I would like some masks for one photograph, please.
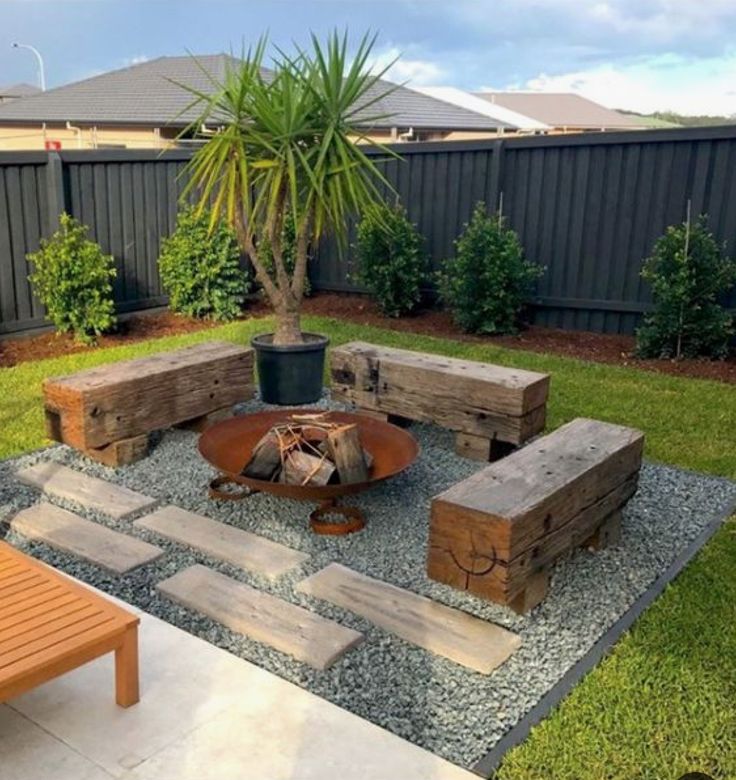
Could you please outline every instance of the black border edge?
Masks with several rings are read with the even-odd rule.
[[[532,729],[548,716],[586,675],[595,668],[614,646],[625,632],[629,630],[649,606],[663,593],[665,589],[684,569],[704,546],[736,511],[736,499],[729,502],[724,512],[716,515],[687,547],[679,553],[671,563],[635,601],[629,609],[602,635],[585,655],[573,666],[563,676],[470,770],[481,777],[490,780],[500,765],[506,753],[523,742],[529,735]]]

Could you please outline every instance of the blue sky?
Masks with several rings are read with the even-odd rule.
[[[0,0],[0,84],[36,80],[36,64],[30,52],[11,49],[13,39],[37,46],[44,56],[49,87],[166,54],[211,53],[239,47],[268,30],[273,41],[286,46],[293,40],[302,42],[310,29],[322,35],[334,26],[347,27],[356,38],[369,27],[380,33],[375,55],[380,63],[402,55],[391,77],[425,85],[447,84],[469,89],[505,88],[577,91],[611,106],[640,110],[671,109],[687,112],[736,114],[736,0],[615,0],[587,2],[580,0],[345,0],[263,0],[259,2],[219,0]]]

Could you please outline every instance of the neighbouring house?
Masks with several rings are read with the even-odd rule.
[[[652,126],[633,114],[624,114],[608,108],[580,95],[572,93],[553,93],[516,91],[494,92],[486,92],[472,93],[492,105],[501,107],[544,123],[550,127],[550,132],[558,133],[615,130],[636,130],[647,129]]]
[[[185,84],[208,92],[212,87],[207,72],[218,79],[223,76],[230,56],[219,54],[196,57],[196,61],[190,56],[162,57],[59,87],[0,106],[0,150],[23,149],[164,148],[177,144],[177,136],[197,115],[197,109],[188,108],[193,98],[180,84]],[[367,136],[382,141],[415,141],[470,137],[491,137],[504,132],[515,132],[519,128],[490,112],[480,112],[398,85],[391,94],[366,110],[366,116],[387,115],[360,128]]]
[[[547,124],[535,118],[522,114],[498,104],[487,101],[475,94],[454,87],[444,86],[417,87],[416,91],[437,99],[483,115],[507,127],[499,133],[547,133],[553,129]],[[467,131],[450,135],[450,139],[478,137],[488,137],[479,133],[474,136]]]
[[[40,88],[26,83],[20,83],[6,86],[0,86],[0,104],[6,103],[12,100],[37,94],[41,92]]]

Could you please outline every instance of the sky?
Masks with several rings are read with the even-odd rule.
[[[610,107],[641,111],[672,110],[687,114],[736,115],[736,0],[610,0],[601,2],[577,0],[273,0],[124,0],[0,0],[0,85],[37,81],[37,65],[31,51],[10,48],[13,41],[34,45],[44,56],[48,88],[163,55],[201,54],[240,49],[266,32],[274,43],[287,48],[295,41],[304,44],[310,30],[323,37],[332,28],[346,29],[356,41],[367,29],[379,33],[374,55],[377,67],[400,57],[389,73],[393,80],[415,85],[450,85],[470,90],[507,89],[578,92]]]

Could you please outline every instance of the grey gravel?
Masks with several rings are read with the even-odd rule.
[[[307,563],[274,582],[219,562],[143,529],[61,501],[56,502],[99,522],[165,548],[165,557],[121,578],[37,543],[32,543],[0,526],[10,542],[72,575],[265,668],[459,765],[471,767],[574,665],[704,527],[736,501],[736,483],[650,463],[643,466],[639,490],[625,510],[622,544],[597,554],[579,549],[556,565],[548,599],[526,617],[428,580],[424,573],[430,497],[477,470],[482,464],[458,458],[452,451],[452,434],[433,426],[416,425],[411,429],[421,443],[422,455],[413,467],[397,478],[353,499],[366,513],[369,523],[362,532],[344,537],[315,536],[306,523],[309,505],[260,494],[239,503],[218,503],[207,499],[206,486],[213,473],[196,451],[196,434],[178,430],[164,432],[148,459],[113,472],[61,445],[0,463],[0,516],[38,501],[38,492],[19,483],[13,472],[41,460],[55,460],[179,506],[263,535],[311,555]],[[400,640],[351,613],[294,591],[295,582],[335,561],[519,632],[524,643],[511,659],[491,676],[483,676]],[[326,671],[318,671],[165,600],[156,590],[156,583],[198,562],[363,632],[367,640]],[[255,401],[239,411],[253,411],[262,406]],[[324,399],[319,406],[337,406]]]

